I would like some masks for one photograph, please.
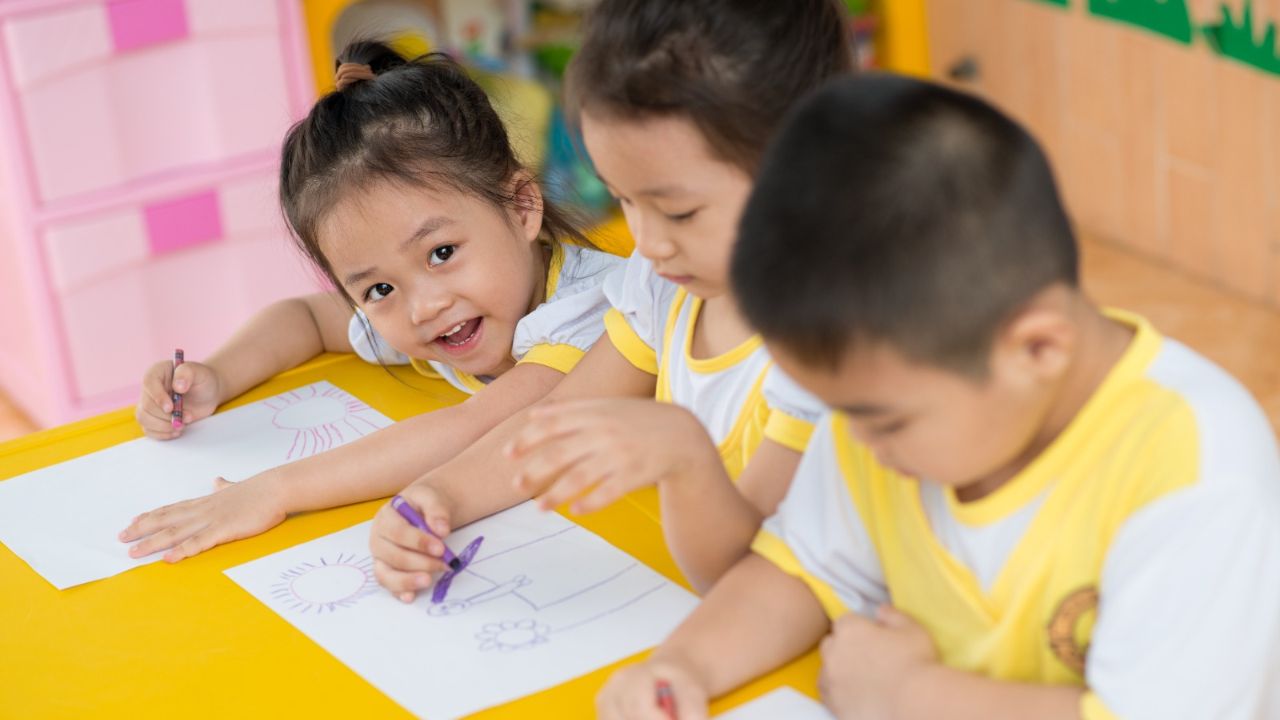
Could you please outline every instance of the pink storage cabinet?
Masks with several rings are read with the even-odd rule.
[[[320,289],[318,277],[293,246],[280,215],[275,186],[280,144],[289,125],[305,114],[313,97],[299,3],[267,0],[0,0],[0,309],[0,384],[39,424],[54,425],[135,402],[144,368],[182,346],[191,360],[205,357],[254,311],[275,300]]]

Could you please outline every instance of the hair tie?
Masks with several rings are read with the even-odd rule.
[[[337,91],[342,91],[356,82],[375,79],[376,75],[370,65],[357,63],[342,63],[338,66],[335,76],[335,83]]]

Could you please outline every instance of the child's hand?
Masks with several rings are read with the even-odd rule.
[[[708,703],[707,692],[694,674],[682,665],[672,662],[652,660],[642,663],[626,666],[611,676],[596,698],[597,717],[608,720],[618,719],[637,720],[669,720],[671,716],[657,702],[657,688],[660,681],[665,681],[670,689],[676,718],[680,720],[700,720],[708,717]]]
[[[834,623],[831,634],[821,642],[822,666],[819,685],[824,702],[838,717],[874,720],[887,720],[893,717],[898,697],[907,680],[923,669],[938,662],[937,653],[927,632],[911,618],[888,605],[880,605],[874,621],[849,612]]]
[[[137,419],[147,437],[166,441],[182,434],[182,428],[172,428],[173,403],[170,395],[175,391],[183,395],[183,426],[188,425],[211,415],[220,403],[220,377],[211,366],[195,362],[184,362],[175,371],[170,360],[155,363],[144,375],[141,394],[135,413]]]
[[[450,533],[451,507],[440,493],[425,484],[414,483],[398,493],[421,515],[428,525],[439,537],[434,537],[413,526],[388,503],[382,506],[375,516],[370,535],[370,549],[374,559],[374,572],[378,582],[404,602],[412,602],[418,591],[429,588],[433,581],[432,574],[442,572],[448,568],[441,558],[445,547],[442,539]]]
[[[129,550],[130,557],[139,558],[168,548],[163,560],[172,563],[197,554],[220,544],[262,533],[283,521],[287,514],[269,476],[258,476],[239,483],[232,483],[216,477],[212,494],[162,507],[138,516],[118,537],[123,542],[131,542],[143,538]]]
[[[533,409],[528,422],[506,449],[507,455],[520,466],[515,482],[517,489],[537,497],[538,506],[545,511],[578,497],[570,509],[576,513],[592,512],[606,506],[633,490],[678,476],[700,462],[720,463],[719,455],[697,418],[682,407],[650,400],[614,399],[565,402]]]

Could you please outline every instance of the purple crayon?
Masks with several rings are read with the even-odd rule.
[[[440,538],[430,528],[420,514],[403,498],[399,495],[395,495],[391,500],[391,505],[404,519],[417,528],[435,537]],[[462,563],[446,545],[444,545],[443,559],[453,571],[461,570]]]

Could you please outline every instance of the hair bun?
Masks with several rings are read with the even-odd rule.
[[[339,65],[335,74],[335,86],[338,91],[342,91],[357,82],[376,79],[376,75],[370,65],[350,62],[344,62]]]

